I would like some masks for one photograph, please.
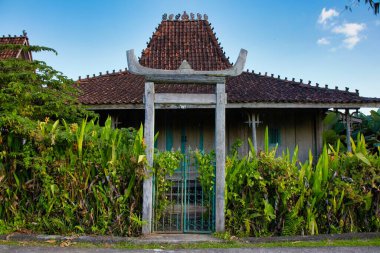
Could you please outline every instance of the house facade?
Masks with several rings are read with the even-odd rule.
[[[153,146],[161,150],[180,150],[184,153],[197,149],[207,151],[216,150],[216,178],[215,189],[212,196],[212,215],[207,217],[209,226],[203,231],[204,217],[205,207],[197,205],[197,197],[204,199],[202,194],[198,194],[197,176],[191,179],[176,179],[173,189],[177,192],[177,204],[186,207],[181,211],[173,212],[162,218],[161,229],[157,229],[154,219],[154,179],[148,176],[144,183],[144,196],[143,217],[147,222],[143,229],[144,234],[155,232],[201,232],[224,231],[224,165],[226,153],[233,147],[237,140],[241,140],[239,151],[243,154],[248,152],[248,138],[252,139],[257,150],[263,149],[265,127],[269,129],[269,145],[278,146],[278,151],[281,152],[289,148],[291,152],[298,144],[300,160],[306,160],[310,149],[316,157],[320,152],[322,147],[323,118],[328,109],[344,109],[349,133],[351,113],[362,107],[380,107],[380,99],[361,97],[357,91],[341,90],[304,81],[285,78],[271,74],[243,70],[247,52],[242,49],[235,64],[231,63],[220,44],[206,15],[185,14],[179,15],[163,15],[161,22],[154,32],[138,60],[134,58],[134,51],[128,51],[128,69],[108,72],[93,77],[79,78],[80,101],[101,115],[101,119],[111,115],[115,127],[136,127],[144,122],[148,164],[153,165]],[[160,132],[156,143],[152,140],[156,132]],[[194,196],[189,198],[191,190]],[[192,228],[185,224],[194,224]],[[166,224],[171,229],[164,229]]]

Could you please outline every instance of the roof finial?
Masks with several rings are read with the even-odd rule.
[[[193,21],[195,17],[194,13],[190,13],[190,19]]]
[[[175,20],[179,20],[179,19],[181,15],[179,13],[175,16]]]
[[[184,11],[181,17],[182,20],[184,21],[188,21],[189,19],[189,15],[185,12],[187,11]]]
[[[169,16],[169,20],[173,20],[174,14],[170,14]]]
[[[199,13],[197,13],[197,19],[200,20],[202,19],[202,15]]]
[[[208,15],[206,14],[205,13],[203,17],[205,18],[203,19],[207,21],[208,19]]]
[[[167,13],[164,13],[162,16],[162,20],[165,21],[167,20]]]
[[[26,38],[27,34],[26,30],[24,30],[22,31],[24,38],[25,36]]]
[[[345,87],[346,92],[350,91],[349,90],[349,87]]]

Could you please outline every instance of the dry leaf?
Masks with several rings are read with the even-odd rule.
[[[70,240],[66,240],[68,241],[62,241],[64,242],[60,243],[60,247],[67,247],[73,244],[72,243]]]

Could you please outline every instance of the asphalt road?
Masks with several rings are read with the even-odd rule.
[[[259,253],[380,253],[380,247],[303,247],[293,248],[289,247],[281,248],[255,248],[223,249],[193,249],[171,250],[154,249],[150,250],[132,250],[118,249],[96,248],[84,248],[64,247],[66,248],[58,247],[36,247],[24,246],[4,245],[0,245],[0,253],[51,253],[49,252],[58,253],[126,253],[124,252],[133,253],[155,253],[159,252],[198,253],[204,252],[205,253],[246,253],[250,252]]]

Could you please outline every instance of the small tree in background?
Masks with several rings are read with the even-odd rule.
[[[7,131],[20,131],[29,125],[39,121],[44,121],[47,117],[53,120],[64,119],[68,122],[80,122],[81,118],[94,115],[78,103],[76,96],[78,90],[74,88],[74,82],[58,71],[49,66],[45,62],[36,60],[32,61],[12,58],[8,59],[0,60],[0,125],[2,132]],[[0,45],[0,50],[21,50],[30,52],[47,51],[57,54],[55,50],[46,47],[34,46],[10,45]]]

